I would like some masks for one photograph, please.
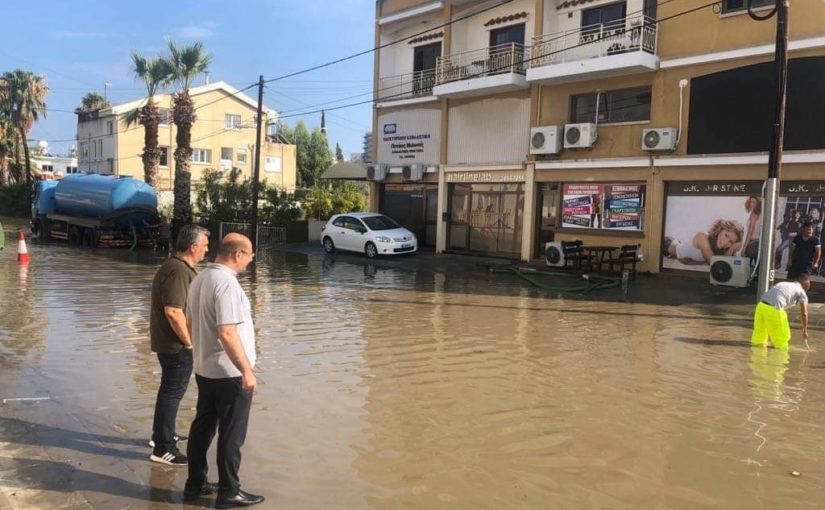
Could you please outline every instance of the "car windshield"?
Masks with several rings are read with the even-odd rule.
[[[400,225],[390,218],[385,216],[372,216],[362,218],[362,219],[369,229],[374,231],[387,230],[401,228]]]

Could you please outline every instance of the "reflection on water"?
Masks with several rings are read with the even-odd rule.
[[[262,492],[284,508],[475,508],[819,508],[823,486],[821,424],[825,403],[821,353],[748,348],[747,319],[710,314],[697,308],[555,300],[501,277],[415,271],[352,257],[279,252],[260,257],[255,272],[241,276],[254,310],[258,332],[259,382],[241,474],[245,487]],[[140,439],[148,437],[158,376],[156,359],[149,350],[147,318],[150,282],[158,261],[146,253],[71,250],[59,245],[30,246],[33,260],[27,271],[17,268],[13,251],[0,252],[0,393],[3,397],[49,395],[56,409],[105,434]],[[154,508],[178,497],[168,491],[183,484],[184,472],[152,468],[136,451],[133,467],[153,489],[148,492],[124,483],[122,495],[131,508]],[[183,402],[178,428],[185,431],[194,413],[195,384]],[[14,412],[31,421],[46,420],[35,407],[1,412]],[[802,478],[790,478],[791,469],[804,473]]]

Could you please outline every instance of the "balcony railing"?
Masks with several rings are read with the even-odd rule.
[[[436,69],[430,69],[405,74],[381,78],[379,79],[378,98],[381,100],[398,100],[415,98],[428,96],[432,95],[432,90],[435,83]]]
[[[532,58],[530,62],[531,68],[633,52],[645,52],[655,55],[657,42],[657,21],[646,16],[638,16],[603,24],[598,24],[542,36],[535,39],[531,50]]]
[[[515,43],[509,43],[491,47],[437,58],[436,69],[436,84],[440,84],[507,73],[526,74],[527,64],[529,57],[529,49],[523,45]]]

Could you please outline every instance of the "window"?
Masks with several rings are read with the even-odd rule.
[[[225,114],[225,129],[236,130],[241,128],[241,116],[234,114]]]
[[[646,184],[639,182],[615,183],[589,183],[567,183],[562,185],[561,224],[562,228],[640,231],[644,229],[644,216],[646,197]]]
[[[106,161],[108,161],[108,173],[111,174],[114,172],[113,164],[114,164],[113,158],[110,158]]]
[[[207,149],[193,149],[191,161],[195,163],[206,164],[211,164],[211,150]]]
[[[103,146],[103,140],[101,139],[102,140],[98,140],[98,154],[101,159],[103,158],[103,149],[102,144]]]
[[[344,228],[346,228],[346,223],[348,219],[348,217],[342,216],[343,217],[339,217],[334,220],[333,225],[337,227]]]
[[[171,122],[170,110],[166,108],[158,108],[159,118],[159,125],[164,126],[168,126]]]
[[[89,158],[89,146],[88,142],[81,142],[81,151],[82,159],[84,160],[88,160]]]
[[[53,165],[43,165],[42,170],[45,172],[53,172]]]
[[[722,13],[726,13],[747,10],[748,0],[723,0]],[[775,0],[753,0],[753,7],[758,8],[773,5],[775,4]]]
[[[94,141],[92,143],[92,153],[93,159],[97,160],[97,143],[98,142]]]
[[[231,164],[231,162],[233,158],[233,149],[228,147],[221,147],[221,160],[223,161],[228,160]]]
[[[169,167],[169,147],[162,146],[158,148],[159,154],[159,166],[164,167]]]
[[[603,123],[612,123],[650,121],[651,86],[604,92],[599,99],[599,111],[598,122]],[[572,96],[571,115],[571,120],[575,123],[594,122],[597,97],[595,92],[586,94]]]
[[[608,35],[611,31],[624,29],[624,20],[626,16],[626,2],[621,2],[588,9],[582,11],[581,19],[582,35],[583,42],[599,38],[601,33],[603,38]]]
[[[281,158],[277,157],[267,156],[265,162],[265,172],[281,172]]]
[[[490,47],[494,47],[502,45],[514,43],[519,45],[523,45],[525,40],[525,24],[519,24],[492,30],[491,29],[489,39],[490,43]]]
[[[356,231],[361,231],[366,232],[367,230],[361,221],[356,218],[351,217],[347,217],[345,225],[345,228]]]
[[[238,148],[236,151],[236,160],[238,164],[246,164],[247,160],[247,150],[244,148]]]
[[[114,132],[113,125],[113,121],[108,121],[107,124],[108,135],[113,135],[113,130]]]

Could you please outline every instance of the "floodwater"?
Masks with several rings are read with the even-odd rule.
[[[359,256],[279,252],[260,257],[254,272],[242,276],[256,317],[259,389],[255,397],[241,472],[243,488],[269,498],[261,508],[318,509],[582,509],[821,508],[825,452],[825,348],[816,349],[822,330],[813,329],[811,353],[797,340],[789,353],[748,348],[748,313],[709,312],[709,308],[549,298],[505,277],[406,269],[401,262],[369,264]],[[15,508],[178,508],[186,470],[148,463],[150,431],[159,368],[148,343],[149,286],[159,260],[146,253],[74,250],[59,244],[29,246],[33,261],[26,270],[17,266],[13,242],[0,255],[0,375],[0,506]],[[185,434],[195,409],[196,389],[193,381],[179,414],[178,431]]]

